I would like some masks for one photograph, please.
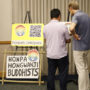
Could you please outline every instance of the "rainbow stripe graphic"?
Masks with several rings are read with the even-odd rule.
[[[17,36],[23,36],[24,35],[26,30],[24,26],[22,25],[18,25],[15,30]]]
[[[35,61],[39,60],[39,54],[37,50],[35,49],[31,49],[33,50],[29,50],[27,56],[27,58],[31,61]]]

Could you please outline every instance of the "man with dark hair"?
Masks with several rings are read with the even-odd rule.
[[[69,33],[66,26],[61,22],[59,22],[61,18],[61,15],[60,10],[56,9],[52,9],[54,10],[51,10],[51,20],[48,24],[44,26],[44,36],[46,40],[47,55],[48,63],[48,79],[47,86],[47,90],[55,90],[55,74],[57,67],[59,70],[59,74],[60,86],[60,90],[67,90],[66,85],[68,73],[68,63],[69,65],[67,51],[66,46],[66,42],[68,43],[70,42],[70,38]]]
[[[61,13],[60,10],[56,9],[51,10],[51,20],[52,18],[58,18],[58,16],[61,16]],[[59,19],[61,19],[59,18]],[[60,21],[60,20],[59,21]]]
[[[87,59],[88,53],[90,49],[90,23],[89,18],[87,14],[79,10],[79,5],[77,1],[72,1],[71,3],[70,1],[68,8],[69,6],[69,10],[72,16],[73,16],[72,19],[72,23],[70,27],[70,30],[73,36],[73,52],[74,60],[76,67],[77,72],[79,77],[78,76],[79,90],[90,90],[89,78],[88,63],[87,64],[88,60]]]

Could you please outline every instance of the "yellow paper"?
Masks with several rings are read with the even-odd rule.
[[[44,25],[42,24],[13,24],[12,27],[12,38],[11,42],[12,40],[11,45],[14,46],[43,46],[43,39],[44,41],[43,36],[43,29]]]

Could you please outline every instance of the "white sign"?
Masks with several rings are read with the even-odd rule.
[[[66,26],[68,29],[69,34],[71,34],[70,29],[71,22],[63,22]]]
[[[34,50],[32,50],[32,53],[30,50],[28,55],[25,55],[21,56],[23,55],[17,56],[7,56],[6,71],[6,78],[12,79],[16,78],[14,79],[21,79],[19,78],[28,79],[38,79],[39,75],[39,57],[38,53],[33,52]]]

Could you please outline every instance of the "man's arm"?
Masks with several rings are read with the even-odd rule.
[[[70,30],[71,33],[76,40],[80,40],[79,35],[78,37],[78,33],[77,35],[75,31],[76,24],[75,23],[71,23]]]
[[[70,43],[71,41],[71,40],[70,37],[71,39],[69,32],[68,33],[68,29],[65,25],[65,35],[66,43]]]
[[[75,34],[75,30],[76,24],[75,23],[71,23],[70,27],[70,31],[72,34],[73,36]]]

